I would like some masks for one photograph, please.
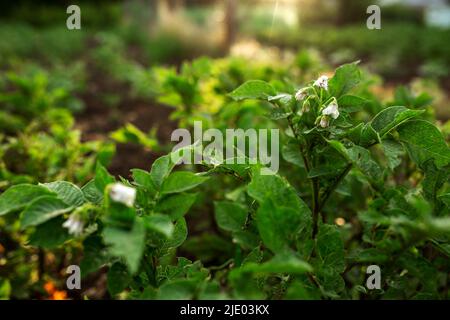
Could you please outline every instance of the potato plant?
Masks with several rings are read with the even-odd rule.
[[[280,149],[283,157],[279,173],[262,176],[260,163],[227,164],[219,161],[192,166],[177,166],[181,157],[198,152],[195,144],[161,157],[154,162],[149,170],[132,169],[130,179],[113,177],[99,162],[93,179],[80,187],[67,181],[14,185],[0,195],[0,216],[24,234],[26,245],[48,250],[78,246],[83,252],[80,267],[84,279],[107,266],[107,286],[110,295],[115,298],[146,299],[402,299],[449,298],[450,247],[449,190],[450,149],[438,128],[430,122],[432,116],[426,110],[425,96],[406,105],[383,105],[357,88],[365,82],[357,63],[340,66],[331,78],[324,76],[295,87],[289,82],[254,80],[245,82],[223,98],[220,112],[212,114],[209,126],[225,129],[230,116],[225,108],[234,108],[238,117],[239,107],[266,112],[267,121],[259,122],[257,126],[278,127],[282,132]],[[200,97],[201,80],[184,67],[184,75],[169,73],[164,86],[181,105],[176,116],[195,116],[193,107]],[[368,288],[366,268],[375,264],[381,269],[381,285],[378,289]],[[204,212],[214,217],[214,231],[207,219],[197,215]],[[203,238],[189,233],[191,229],[203,229]],[[195,225],[186,222],[196,214]]]
[[[77,182],[84,182],[89,180],[97,160],[106,165],[114,153],[114,147],[111,143],[99,141],[84,142],[81,138],[81,132],[75,128],[75,120],[73,114],[82,107],[81,101],[74,96],[75,92],[82,89],[82,81],[74,81],[84,78],[81,65],[65,70],[66,74],[62,75],[60,70],[45,71],[33,65],[24,64],[23,70],[9,71],[0,79],[0,131],[0,188],[3,189],[11,185],[27,182],[46,182],[61,179]]]

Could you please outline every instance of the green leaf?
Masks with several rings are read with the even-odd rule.
[[[311,288],[306,285],[301,281],[297,280],[293,280],[290,284],[285,297],[286,300],[320,300],[321,298],[320,292],[319,289],[315,288]]]
[[[422,93],[417,96],[408,88],[404,86],[398,86],[395,91],[394,95],[396,104],[404,105],[410,107],[417,109],[424,107],[430,104],[434,99],[426,93]]]
[[[179,171],[171,174],[168,177],[164,182],[161,188],[162,195],[163,194],[179,193],[192,189],[208,180],[208,177],[203,177],[194,173],[186,171]]]
[[[57,197],[62,200],[68,205],[71,206],[76,207],[80,206],[84,204],[86,200],[82,191],[79,187],[69,182],[63,181],[59,181],[55,182],[41,184],[46,187],[50,190],[57,194]]]
[[[157,190],[160,190],[164,181],[166,180],[176,165],[180,163],[183,160],[190,159],[198,146],[199,142],[181,148],[157,159],[153,164],[150,173],[152,179],[155,186]]]
[[[421,256],[414,255],[407,251],[401,253],[397,259],[399,267],[408,271],[408,274],[412,275],[420,280],[423,290],[430,292],[436,292],[439,281],[437,280],[438,273],[435,267],[425,258]]]
[[[343,168],[338,166],[326,165],[322,165],[324,166],[315,167],[310,170],[308,174],[308,178],[313,178],[325,176],[335,175],[341,172]]]
[[[263,299],[267,298],[265,294],[259,285],[257,281],[253,277],[249,277],[249,272],[242,272],[241,268],[236,268],[231,270],[228,277],[233,289],[234,289],[233,296],[237,299],[264,300]]]
[[[272,96],[276,96],[276,91],[271,85],[264,81],[258,80],[252,80],[246,82],[228,95],[233,99],[239,101],[239,100],[250,99],[261,99],[265,100]]]
[[[385,263],[390,260],[389,259],[389,255],[376,248],[366,248],[368,249],[363,249],[357,250],[349,257],[348,258],[351,262],[368,263]]]
[[[227,161],[231,159],[231,163],[223,163],[217,166],[213,169],[209,171],[209,173],[216,172],[223,172],[224,168],[228,173],[233,172],[237,174],[237,176],[242,177],[247,177],[252,168],[261,168],[261,164],[249,164],[249,159],[246,157],[237,156],[239,157],[234,157],[229,159],[227,159]]]
[[[303,160],[301,154],[299,150],[298,143],[293,141],[291,141],[288,143],[283,145],[281,150],[282,156],[286,161],[297,166],[297,167],[304,168],[304,165]]]
[[[195,202],[197,198],[197,193],[182,193],[180,194],[176,194],[165,197],[160,201],[156,205],[154,211],[167,214],[172,218],[170,219],[176,220],[184,216]]]
[[[365,175],[369,177],[375,182],[380,182],[383,177],[383,170],[379,164],[375,161],[371,154],[369,150],[359,146],[354,146],[348,149],[348,154],[351,160]]]
[[[134,274],[138,270],[143,252],[145,247],[145,226],[144,221],[140,218],[136,218],[131,230],[114,227],[105,227],[103,234],[105,243],[110,246],[109,251],[112,255],[124,258],[128,266],[131,273]]]
[[[398,142],[394,140],[388,139],[384,139],[381,143],[384,153],[387,159],[388,165],[391,170],[394,170],[401,162],[401,156],[405,153],[402,145]]]
[[[148,230],[156,232],[160,234],[161,234],[167,238],[170,238],[172,235],[174,230],[174,226],[169,216],[165,215],[157,214],[152,214],[152,215],[144,217],[145,225]]]
[[[422,168],[425,173],[425,178],[422,182],[422,188],[425,198],[429,201],[431,201],[436,204],[436,201],[439,190],[443,187],[444,183],[449,180],[450,176],[450,167],[444,167],[441,169],[436,168],[433,160],[428,160],[422,164]]]
[[[312,221],[312,217],[310,209],[296,193],[294,189],[281,177],[274,175],[260,175],[255,173],[250,184],[248,186],[248,194],[259,202],[260,206],[257,212],[256,219],[259,232],[264,242],[272,251],[276,252],[286,249],[297,234],[304,232],[308,233],[311,229]]]
[[[254,174],[251,182],[248,186],[248,194],[262,204],[268,198],[273,200],[275,204],[288,207],[309,211],[309,209],[306,205],[296,193],[295,189],[283,178],[277,175],[266,175]]]
[[[105,220],[109,225],[113,225],[118,226],[131,228],[134,223],[135,219],[137,215],[134,206],[131,207],[121,202],[115,201],[111,198],[111,189],[114,185],[109,185],[105,191],[107,195],[106,199],[103,204],[106,210],[105,214],[103,216]],[[128,181],[124,180],[122,182],[128,184]]]
[[[193,235],[189,237],[183,245],[183,250],[190,253],[191,255],[204,262],[214,261],[217,257],[222,256],[227,256],[232,255],[235,248],[235,245],[226,238],[218,234],[214,234],[206,232],[204,232],[196,236]]]
[[[292,253],[284,253],[276,255],[270,260],[261,264],[256,263],[252,262],[246,263],[241,269],[242,272],[263,273],[278,273],[301,274],[313,271],[313,268],[306,262],[302,260],[297,257]]]
[[[247,217],[247,211],[245,207],[237,203],[226,201],[221,201],[219,202],[214,202],[215,211],[215,215],[216,221],[219,227],[225,230],[230,231],[241,231],[246,221]]]
[[[316,276],[318,281],[321,288],[322,295],[335,299],[339,297],[339,293],[345,289],[345,282],[342,276],[331,267],[324,264],[321,269],[317,268]]]
[[[329,88],[330,94],[338,99],[339,98],[348,92],[357,85],[358,85],[361,80],[361,74],[359,69],[357,65],[360,61],[347,64],[343,65],[336,69],[335,75],[330,79],[329,84]]]
[[[99,204],[102,202],[103,198],[103,193],[96,187],[95,180],[91,180],[85,185],[81,188],[81,189],[86,200],[90,202],[95,204]]]
[[[393,106],[385,109],[378,113],[371,122],[371,125],[381,138],[392,130],[406,121],[412,118],[416,117],[425,111],[419,110],[411,110],[406,108],[402,106]]]
[[[54,193],[49,190],[45,187],[27,184],[23,184],[19,185],[13,186],[0,195],[0,216],[7,214],[11,212],[20,210],[29,204],[34,200],[39,197],[47,195],[54,195]]]
[[[203,285],[201,291],[198,295],[198,300],[226,300],[230,299],[229,295],[225,292],[222,290],[222,286],[219,282],[219,281],[213,279]]]
[[[83,258],[81,261],[80,266],[82,277],[84,277],[91,273],[96,271],[109,262],[109,258],[107,250],[102,238],[98,233],[91,235],[83,241]]]
[[[193,279],[176,279],[176,280],[165,282],[159,289],[158,295],[158,299],[163,300],[191,300],[193,297],[197,283],[197,281]]]
[[[382,179],[383,171],[379,164],[374,160],[369,150],[357,145],[355,145],[347,149],[341,142],[334,140],[328,140],[328,144],[336,150],[350,163],[354,164],[367,176],[373,180],[373,182],[378,182]]]
[[[6,300],[10,299],[11,292],[12,290],[11,285],[9,280],[5,279],[0,279],[0,300]]]
[[[430,230],[431,234],[438,235],[447,235],[450,231],[450,217],[437,217],[439,218],[434,218],[429,221],[427,221],[427,226]]]
[[[439,198],[449,209],[450,207],[450,193],[445,193],[447,194],[443,194],[439,196]]]
[[[339,108],[349,113],[359,111],[369,102],[365,99],[357,96],[351,95],[342,95],[338,100],[338,102]]]
[[[336,272],[340,273],[344,271],[345,267],[344,250],[344,244],[337,227],[332,225],[322,224],[319,229],[316,242],[318,255],[322,261],[324,266],[331,268]]]
[[[300,212],[291,207],[278,206],[268,197],[260,206],[257,211],[256,218],[257,225],[261,238],[266,246],[273,252],[276,253],[287,251],[291,243],[292,243],[302,227],[302,216]]]
[[[113,297],[125,290],[128,287],[132,280],[131,276],[128,272],[126,265],[119,262],[117,262],[112,265],[108,271],[107,280],[107,286],[108,290],[112,297]]]
[[[133,143],[138,144],[147,148],[151,150],[155,148],[158,144],[157,140],[150,135],[143,132],[138,128],[131,123],[127,123],[126,125],[115,131],[110,134],[110,137],[114,140],[120,143]]]
[[[24,229],[31,226],[36,226],[45,222],[53,218],[73,210],[73,207],[69,207],[65,202],[59,199],[54,196],[43,196],[30,203],[21,214],[21,228]]]
[[[259,245],[261,240],[259,236],[259,235],[251,230],[244,230],[242,231],[234,231],[232,235],[233,239],[233,243],[235,243],[239,245],[243,248],[247,250],[254,248]]]
[[[170,155],[166,155],[159,158],[153,163],[150,174],[156,187],[159,189],[161,186],[163,182],[168,176],[173,169],[175,165],[171,160],[171,156]]]
[[[174,231],[172,235],[169,239],[165,240],[162,246],[162,249],[176,248],[183,244],[187,237],[188,232],[186,222],[184,218],[181,218],[176,222]]]
[[[294,104],[295,100],[294,96],[290,94],[283,93],[275,96],[272,96],[268,98],[268,101],[272,102],[274,101],[278,102],[279,105],[283,107],[290,107],[293,102]]]
[[[433,124],[423,120],[413,120],[401,125],[397,130],[400,136],[400,140],[404,143],[413,161],[420,166],[426,161],[430,159],[434,159],[437,167],[441,167],[447,165],[450,161],[450,150],[441,133]]]
[[[372,127],[370,123],[365,123],[367,124],[360,123],[359,125],[351,129],[347,132],[347,137],[356,144],[365,147],[375,144],[380,141],[380,139],[379,135]]]
[[[272,120],[279,120],[288,118],[292,113],[290,112],[285,112],[284,110],[276,108],[275,108],[265,115],[266,117]]]
[[[95,185],[98,189],[99,191],[103,192],[108,184],[115,182],[115,181],[114,177],[109,174],[105,167],[104,167],[98,162],[96,167],[95,180]]]
[[[140,169],[133,169],[131,170],[134,182],[139,186],[143,187],[147,190],[153,193],[157,192],[156,191],[156,188],[151,175],[150,173],[144,170]]]
[[[349,162],[351,162],[352,161],[349,154],[348,149],[340,142],[336,140],[327,140],[327,143],[339,153],[343,158]]]
[[[34,232],[30,235],[29,240],[29,244],[33,246],[41,247],[47,249],[53,249],[58,247],[71,238],[72,237],[68,234],[68,230],[62,226],[65,220],[62,216],[54,218],[37,226]]]

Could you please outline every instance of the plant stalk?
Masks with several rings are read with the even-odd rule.
[[[334,182],[324,193],[323,199],[322,200],[319,206],[319,212],[321,212],[325,205],[327,201],[338,186],[340,183],[347,175],[351,169],[353,164],[349,163],[339,175]]]

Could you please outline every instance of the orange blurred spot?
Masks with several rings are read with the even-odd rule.
[[[60,291],[56,290],[53,294],[51,298],[53,300],[63,300],[67,299],[67,292],[62,290],[63,291]]]
[[[0,254],[3,254],[5,252],[5,248],[3,247],[1,243],[0,244]]]
[[[53,282],[49,281],[45,283],[44,286],[45,291],[50,295],[54,293],[56,291],[56,287],[54,286]]]

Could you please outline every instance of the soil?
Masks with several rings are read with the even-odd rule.
[[[169,120],[171,108],[157,103],[149,99],[129,97],[130,89],[124,84],[119,84],[111,80],[106,76],[94,71],[89,82],[89,88],[79,98],[85,102],[85,110],[76,117],[77,128],[83,133],[82,137],[83,141],[102,140],[108,140],[110,133],[120,128],[130,122],[144,132],[148,132],[153,128],[157,127],[157,135],[158,141],[162,144],[167,144],[170,140],[171,133],[176,127],[176,123]],[[140,145],[128,143],[123,145],[119,143],[116,147],[116,153],[108,169],[112,174],[128,177],[131,168],[138,168],[149,170],[154,160],[163,154],[155,150],[149,150]],[[120,97],[121,101],[115,106],[111,106],[107,104],[99,93],[106,93],[121,93]]]

